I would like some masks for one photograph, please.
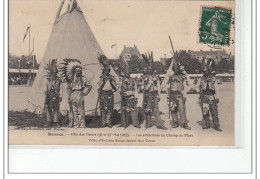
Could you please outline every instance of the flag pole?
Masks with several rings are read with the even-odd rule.
[[[21,63],[20,62],[20,58],[18,61],[19,65],[18,69],[19,67],[19,78],[21,78],[21,75],[20,71],[21,73],[20,67]]]
[[[35,64],[34,59],[35,61],[34,57],[34,55],[32,59],[33,61],[33,79],[34,77],[34,64],[35,66],[34,62]],[[33,51],[34,49],[34,37],[33,39]]]
[[[31,58],[30,57],[31,56],[30,53],[31,53],[30,48],[30,24],[29,27],[29,55],[28,59],[29,58],[28,61],[29,63]],[[32,78],[31,69],[30,71],[30,66],[28,65],[29,66],[29,70],[31,78]]]

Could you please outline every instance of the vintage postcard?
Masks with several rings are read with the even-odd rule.
[[[9,145],[77,145],[102,146],[235,146],[235,5],[235,1],[185,1],[177,0],[162,1],[152,0],[140,1],[136,0],[130,1],[56,0],[9,0],[9,28],[8,81],[8,103]]]

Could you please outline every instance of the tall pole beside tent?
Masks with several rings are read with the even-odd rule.
[[[34,77],[34,71],[35,61],[34,63],[35,59],[35,56],[33,54],[32,59],[32,61],[33,65],[32,63],[33,67],[33,79]],[[33,40],[33,51],[31,53],[34,51],[34,37]]]
[[[171,47],[171,51],[170,51],[172,55],[173,58],[172,59],[170,66],[171,69],[173,65],[176,61],[175,59],[175,55],[173,46],[172,41],[170,36],[169,34],[169,38]]]
[[[29,50],[28,48],[29,52],[28,56],[29,54],[28,59],[28,63],[30,60],[31,55],[30,48],[30,24],[26,29],[26,31],[23,38],[23,43],[25,39],[26,38],[28,33],[29,33],[29,45],[28,43],[29,46]],[[29,62],[28,64],[28,69],[29,67]],[[30,77],[31,75],[31,70],[30,72]],[[20,73],[19,74],[20,76]]]
[[[172,51],[171,52],[173,56],[173,60],[174,58],[174,50],[172,42],[170,35],[169,34],[169,38]]]
[[[19,79],[20,77],[20,72],[21,72],[20,68],[21,64],[21,60],[19,59],[18,58],[18,63],[19,67],[18,65],[19,73]]]
[[[28,37],[29,41],[29,54],[28,61],[28,65],[30,76],[30,78],[32,78],[32,74],[30,68],[29,63],[31,59],[31,55],[30,46],[30,28],[29,29],[28,34],[29,32],[29,39]],[[30,27],[30,24],[29,26]]]

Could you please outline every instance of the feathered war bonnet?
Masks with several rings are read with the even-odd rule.
[[[181,67],[181,64],[175,60],[173,58],[172,71],[173,71],[175,75],[182,74],[182,70],[183,71]]]
[[[61,70],[61,75],[67,83],[71,83],[73,80],[76,73],[76,71],[82,71],[82,66],[80,61],[76,59],[64,59],[63,61],[65,62],[61,63],[62,67],[60,68]]]
[[[98,60],[101,66],[103,67],[102,72],[103,75],[109,73],[110,73],[111,70],[110,67],[108,60],[106,56],[102,54],[99,54],[98,56]]]
[[[57,63],[57,59],[52,59],[52,61],[51,59],[44,69],[46,70],[46,74],[44,75],[47,79],[48,80],[55,79],[53,78],[57,77],[58,72]]]
[[[146,68],[145,66],[143,72],[146,73],[152,73],[153,71],[152,65],[153,63],[153,51],[151,51],[151,54],[148,50],[148,56],[147,53],[143,54],[142,53],[142,57],[146,63]]]
[[[204,57],[202,61],[202,69],[204,73],[208,73],[215,74],[216,72],[215,70],[216,66],[215,61],[213,59],[206,57]]]
[[[122,68],[121,76],[129,75],[130,73],[129,65],[128,64],[125,57],[124,59],[123,57],[122,61],[121,59],[119,63]]]

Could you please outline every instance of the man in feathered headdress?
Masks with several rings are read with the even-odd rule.
[[[143,78],[142,84],[143,92],[143,103],[144,117],[146,121],[146,128],[151,128],[149,127],[155,126],[158,128],[166,130],[167,129],[164,125],[164,121],[160,118],[159,109],[159,104],[161,92],[161,87],[160,83],[159,76],[153,73],[152,62],[153,64],[153,54],[151,51],[151,55],[148,51],[148,55],[146,54],[142,54],[143,59],[144,59],[147,64],[147,68],[145,68]]]
[[[102,123],[102,127],[106,127],[106,126],[110,128],[112,127],[112,121],[114,106],[114,92],[117,91],[117,85],[115,79],[115,77],[110,74],[110,66],[107,59],[104,55],[99,55],[98,59],[100,63],[103,67],[102,71],[102,75],[100,76],[100,80],[99,84],[100,86],[99,90],[100,110]]]
[[[201,107],[203,116],[203,120],[204,122],[202,126],[203,129],[207,129],[210,128],[210,120],[209,118],[211,113],[211,116],[213,120],[214,126],[217,131],[221,132],[222,130],[220,127],[218,115],[218,108],[217,104],[219,103],[219,99],[214,95],[216,94],[215,83],[216,79],[215,74],[216,76],[215,67],[215,63],[213,59],[208,59],[207,57],[202,60],[202,65],[203,75],[200,82],[200,100],[199,100]]]
[[[189,79],[185,70],[184,69],[184,65],[183,67],[180,63],[173,59],[173,63],[172,68],[173,74],[168,77],[169,79],[167,82],[168,86],[167,95],[169,110],[169,114],[172,118],[171,125],[172,128],[176,128],[180,126],[185,129],[190,130],[192,129],[187,125],[186,110],[186,104],[185,106],[186,99],[183,92],[184,88],[184,82],[185,80],[188,85],[188,79]]]
[[[64,59],[64,63],[62,63],[63,67],[61,68],[63,77],[68,84],[68,87],[69,99],[68,99],[70,107],[69,124],[70,127],[79,127],[84,128],[86,127],[85,122],[85,116],[84,109],[85,105],[84,100],[84,96],[88,95],[92,88],[91,84],[89,82],[82,74],[82,66],[80,61],[76,59]]]
[[[47,122],[47,126],[45,127],[51,127],[53,124],[54,126],[55,127],[60,127],[58,121],[58,117],[60,105],[60,103],[62,99],[62,93],[60,89],[62,80],[57,76],[58,72],[57,65],[57,61],[58,60],[54,59],[48,63],[45,69],[47,72],[48,73],[44,76],[48,79],[47,84],[45,94],[46,95],[44,107],[46,111]]]
[[[124,58],[123,60],[124,64],[124,73],[123,77],[121,81],[120,87],[121,101],[121,125],[125,127],[125,128],[128,127],[129,123],[129,120],[131,117],[134,127],[139,128],[141,128],[138,119],[138,112],[137,107],[138,97],[137,84],[135,80],[130,77],[130,75],[129,68],[127,63]]]

